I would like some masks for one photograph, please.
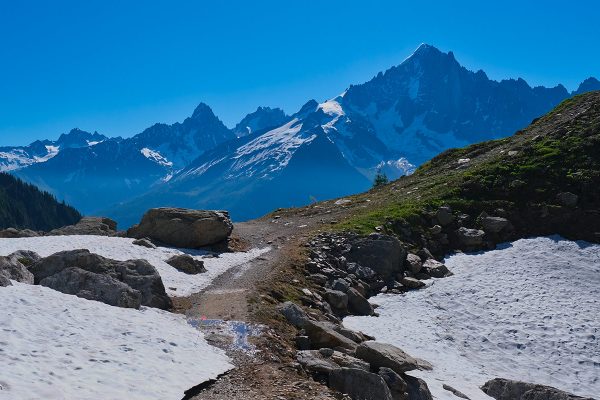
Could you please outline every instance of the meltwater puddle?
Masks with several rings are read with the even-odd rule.
[[[217,342],[219,347],[223,347],[228,350],[241,351],[248,353],[254,353],[256,350],[255,346],[250,342],[250,338],[259,336],[262,330],[260,326],[240,321],[228,321],[220,319],[210,319],[188,318],[188,324],[197,329],[201,330],[205,335],[206,340],[210,342]]]

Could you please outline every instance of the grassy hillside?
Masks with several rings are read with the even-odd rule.
[[[464,148],[446,151],[423,165],[411,176],[402,178],[389,184],[351,198],[353,204],[346,216],[334,227],[368,234],[378,227],[398,233],[405,222],[412,226],[425,228],[430,225],[430,216],[440,205],[450,205],[455,212],[477,217],[483,210],[491,215],[501,213],[508,217],[515,226],[518,235],[559,233],[569,237],[598,241],[600,237],[600,92],[591,92],[565,101],[552,111],[509,138],[481,143]],[[576,206],[567,206],[559,200],[559,193],[569,192],[579,196]]]
[[[80,213],[75,209],[63,203],[59,203],[54,196],[20,180],[6,173],[0,173],[0,229],[11,227],[22,229],[26,228],[34,230],[49,230],[77,222],[81,217]]]

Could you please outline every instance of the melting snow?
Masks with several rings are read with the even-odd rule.
[[[45,257],[60,251],[79,249],[86,249],[101,256],[117,260],[144,259],[154,266],[160,274],[168,294],[172,296],[185,296],[199,291],[208,286],[213,279],[232,268],[244,265],[253,259],[270,250],[270,248],[252,249],[247,252],[225,253],[213,258],[208,252],[160,247],[153,249],[131,244],[133,239],[127,238],[81,235],[73,235],[71,236],[55,236],[9,239],[0,239],[0,255],[7,255],[19,250],[31,250],[37,252],[40,256]],[[189,275],[179,271],[166,263],[169,258],[184,253],[190,254],[196,258],[204,261],[207,272],[195,275]]]
[[[45,287],[13,282],[14,286],[0,288],[0,302],[4,310],[0,314],[0,399],[20,400],[31,399],[141,399],[180,400],[184,395],[184,391],[203,382],[214,378],[233,367],[223,351],[207,344],[202,334],[188,324],[183,316],[152,308],[132,309],[119,308],[61,293]]]
[[[413,373],[426,380],[436,399],[456,400],[455,396],[441,387],[445,383],[463,392],[473,400],[489,398],[478,388],[488,379],[500,377],[550,385],[583,396],[597,396],[600,391],[600,301],[600,245],[568,241],[557,236],[522,240],[499,246],[497,250],[474,254],[457,254],[446,259],[446,265],[455,273],[452,277],[436,280],[427,288],[400,296],[380,295],[372,300],[379,305],[380,318],[350,317],[343,320],[346,326],[376,336],[378,340],[395,344],[414,356],[426,359],[434,365],[433,371]]]
[[[169,161],[158,152],[150,149],[148,148],[142,148],[140,151],[144,156],[152,161],[153,161],[160,165],[169,167],[173,166],[173,163]]]

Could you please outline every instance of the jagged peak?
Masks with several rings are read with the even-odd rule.
[[[191,117],[193,119],[207,116],[211,117],[215,117],[215,116],[212,110],[206,103],[202,102],[195,108],[195,109]]]
[[[572,93],[575,94],[580,94],[585,93],[591,91],[600,90],[600,81],[594,77],[590,77],[581,82],[577,90]]]

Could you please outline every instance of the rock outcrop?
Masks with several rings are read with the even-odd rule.
[[[78,223],[53,230],[46,234],[50,236],[75,235],[88,235],[111,236],[117,236],[117,223],[112,219],[104,217],[83,217]]]
[[[28,229],[19,230],[14,228],[6,228],[8,229],[0,230],[0,238],[17,238],[36,237],[41,235],[38,232]]]
[[[185,254],[180,255],[176,255],[167,260],[166,263],[172,266],[178,270],[187,274],[192,275],[207,272],[203,261],[197,260],[190,256]]]
[[[483,385],[482,390],[489,396],[497,400],[595,400],[591,398],[586,398],[574,395],[549,386],[540,385],[518,381],[496,378],[487,382]]]
[[[138,239],[147,238],[172,246],[182,248],[197,248],[214,245],[226,241],[234,228],[227,211],[218,211],[196,210],[176,208],[155,208],[147,211],[139,224],[132,227],[127,231],[127,236]]]
[[[118,261],[105,258],[91,253],[87,250],[73,250],[60,252],[39,260],[32,264],[29,270],[33,273],[35,284],[43,285],[64,293],[76,295],[83,298],[100,301],[110,305],[131,308],[138,308],[142,305],[164,309],[169,309],[172,305],[170,299],[167,295],[160,276],[154,267],[145,260],[138,260]]]
[[[33,284],[34,282],[34,275],[28,270],[28,266],[32,265],[35,262],[40,259],[39,255],[33,252],[20,250],[7,256],[0,256],[0,276],[4,276],[5,280],[13,280],[24,283]]]

